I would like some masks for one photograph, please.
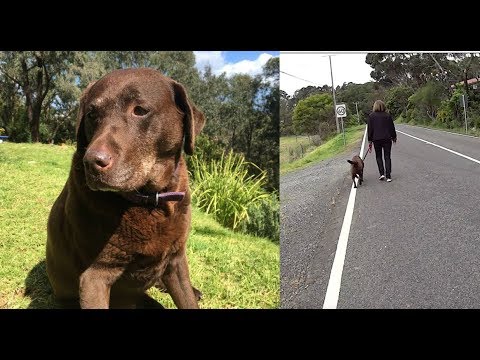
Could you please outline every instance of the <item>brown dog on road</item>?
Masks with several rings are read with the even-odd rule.
[[[363,175],[364,163],[360,156],[356,155],[354,156],[353,156],[352,160],[347,160],[351,165],[351,173],[352,179],[354,186],[354,188],[357,188],[356,181],[355,183],[355,178],[358,177],[359,179],[359,185],[361,185],[363,181]]]
[[[82,94],[76,128],[77,146],[66,185],[54,204],[49,217],[46,260],[48,276],[57,299],[66,306],[78,306],[79,301],[81,308],[127,308],[161,306],[144,292],[149,288],[155,286],[168,292],[178,308],[198,308],[200,293],[191,286],[185,250],[190,227],[191,213],[187,168],[182,155],[182,147],[189,156],[193,153],[195,137],[205,125],[204,115],[189,101],[184,86],[154,70],[145,68],[114,71],[89,86]]]

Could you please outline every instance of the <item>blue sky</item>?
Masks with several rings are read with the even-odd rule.
[[[214,74],[220,75],[223,71],[229,76],[238,73],[245,73],[251,75],[255,75],[261,73],[263,65],[272,57],[278,57],[280,53],[279,51],[194,51],[196,58],[196,65],[199,70],[203,70],[206,64],[210,64]]]

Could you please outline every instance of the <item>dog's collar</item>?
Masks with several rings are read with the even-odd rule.
[[[157,207],[163,203],[170,201],[183,201],[186,192],[164,192],[144,193],[137,191],[133,191],[131,192],[125,192],[121,193],[122,197],[136,204],[146,206],[152,206]],[[175,165],[174,176],[178,176],[179,163],[180,153],[178,153],[175,161]]]
[[[134,192],[125,192],[121,193],[122,197],[136,204],[146,206],[152,206],[157,207],[163,203],[169,201],[183,201],[185,194],[185,192],[165,192],[163,193],[159,192],[144,194],[146,193]]]

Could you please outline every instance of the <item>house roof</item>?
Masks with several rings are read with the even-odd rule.
[[[473,79],[468,79],[467,82],[468,85],[477,84],[475,83],[480,83],[480,78],[471,78]],[[451,88],[453,88],[457,85],[461,85],[460,86],[464,85],[464,82],[462,81],[460,82],[459,82],[455,84],[451,85]]]

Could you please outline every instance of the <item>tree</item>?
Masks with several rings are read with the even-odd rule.
[[[408,100],[411,95],[413,95],[414,91],[411,87],[399,85],[388,90],[386,97],[386,101],[385,103],[387,108],[394,119],[400,116],[404,116],[405,118],[408,104]]]
[[[263,72],[261,76],[262,80],[260,87],[258,125],[253,135],[251,154],[251,160],[262,168],[267,171],[268,179],[267,190],[271,191],[279,189],[279,161],[280,111],[279,105],[280,101],[279,76],[279,58],[275,57],[268,60],[263,68]]]
[[[413,95],[410,96],[408,100],[410,104],[412,104],[416,111],[411,116],[418,116],[422,118],[419,120],[424,120],[425,115],[431,120],[435,120],[438,110],[441,104],[442,100],[446,99],[446,95],[442,86],[437,82],[431,82],[428,83],[424,86],[416,91]]]
[[[212,72],[211,67],[207,66],[200,79],[201,84],[202,86],[191,94],[192,99],[199,108],[203,111],[207,121],[203,134],[213,138],[225,140],[223,133],[226,132],[225,126],[224,115],[228,106],[228,94],[229,82],[225,74],[215,75]]]
[[[321,131],[319,130],[322,123],[327,126],[324,130],[324,132],[329,133],[332,126],[335,127],[335,124],[333,112],[333,98],[328,94],[317,94],[300,101],[295,108],[293,114],[293,126],[296,134],[306,134],[311,135]],[[329,134],[319,134],[323,137]]]
[[[295,106],[301,100],[305,99],[310,96],[313,95],[321,93],[330,91],[331,93],[331,89],[327,86],[322,87],[314,86],[307,86],[295,91],[295,92],[292,98],[294,101],[293,105]]]
[[[416,89],[433,80],[445,80],[445,69],[449,61],[446,53],[442,54],[416,53],[396,53],[392,54],[380,53],[369,53],[366,57],[366,63],[372,67],[371,77],[384,86],[396,86],[401,85],[406,86],[410,86]]]
[[[280,123],[280,131],[281,135],[289,135],[293,134],[292,119],[293,109],[290,104],[290,96],[284,91],[280,89],[279,109]]]
[[[0,68],[4,76],[16,84],[25,100],[25,105],[30,129],[31,139],[34,143],[40,141],[40,117],[43,103],[52,87],[56,76],[67,69],[74,53],[70,52],[40,51],[22,51],[20,52],[4,52],[0,53]]]
[[[19,108],[18,93],[18,86],[13,82],[9,79],[4,76],[0,76],[0,127],[4,128],[10,136],[14,135],[15,130],[15,122],[18,117],[17,110]]]

